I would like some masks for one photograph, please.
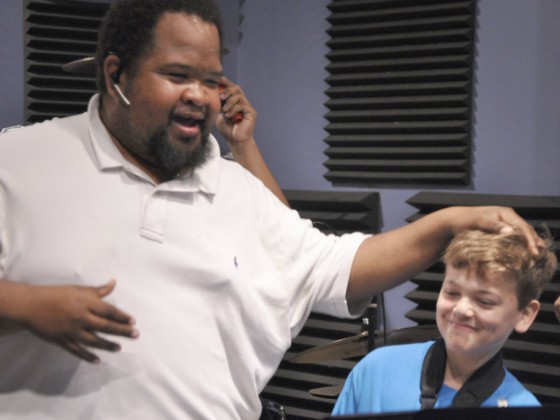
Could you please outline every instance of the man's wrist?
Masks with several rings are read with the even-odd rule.
[[[231,151],[235,158],[245,155],[253,150],[256,145],[254,138],[241,142],[229,143],[229,147]]]
[[[28,292],[29,285],[2,279],[0,282],[0,319],[3,325],[5,324],[16,325],[25,325],[25,315],[29,291]]]

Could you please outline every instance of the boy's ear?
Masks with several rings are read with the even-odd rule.
[[[540,309],[540,304],[538,300],[532,299],[526,307],[520,310],[518,320],[515,326],[515,331],[518,333],[525,333],[529,329],[536,317]]]

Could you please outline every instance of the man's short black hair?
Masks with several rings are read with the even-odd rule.
[[[105,92],[105,87],[103,71],[103,62],[109,53],[115,53],[120,59],[120,71],[127,71],[134,74],[138,64],[138,59],[150,51],[153,42],[154,30],[162,15],[168,12],[174,13],[179,12],[198,16],[204,21],[215,25],[219,33],[220,49],[223,45],[223,32],[222,23],[218,7],[213,0],[118,0],[113,2],[104,18],[100,29],[96,57],[97,79],[98,87],[101,91]]]

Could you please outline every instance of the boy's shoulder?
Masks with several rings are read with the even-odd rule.
[[[424,354],[433,344],[435,342],[431,340],[429,341],[403,344],[387,345],[376,349],[372,352],[377,352],[381,354],[401,354],[422,352],[423,350]]]
[[[375,349],[365,356],[360,363],[366,365],[380,365],[384,366],[388,369],[394,369],[404,364],[409,365],[414,365],[422,362],[428,349],[433,345],[434,341],[428,341],[426,342],[401,344],[395,345],[388,345]]]

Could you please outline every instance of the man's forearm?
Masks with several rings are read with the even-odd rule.
[[[396,286],[423,271],[438,260],[448,243],[456,233],[466,229],[477,229],[489,232],[500,232],[505,229],[512,230],[512,226],[516,226],[524,232],[533,253],[537,253],[537,236],[533,228],[511,208],[494,206],[480,206],[476,207],[450,207],[431,213],[408,225],[367,239],[358,250],[352,268],[347,293],[348,300],[360,300]]]
[[[439,215],[428,215],[412,224],[370,237],[359,248],[353,263],[347,294],[348,300],[359,300],[382,292],[398,285],[424,270],[437,261],[446,245],[452,236],[451,230],[446,224],[445,214]]]

